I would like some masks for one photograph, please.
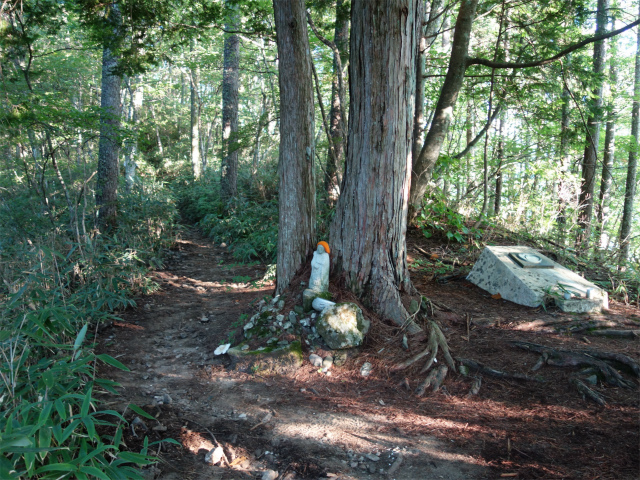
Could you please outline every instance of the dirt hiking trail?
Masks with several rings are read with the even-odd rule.
[[[394,374],[389,368],[404,354],[390,328],[382,331],[381,343],[370,343],[327,376],[308,363],[309,350],[303,342],[304,366],[288,376],[266,376],[229,370],[228,355],[215,356],[213,352],[256,313],[259,300],[273,292],[273,283],[261,283],[265,266],[237,264],[226,248],[214,244],[196,231],[188,229],[170,253],[165,268],[150,275],[161,287],[156,293],[137,299],[137,308],[122,313],[121,320],[102,330],[98,337],[98,350],[112,355],[131,369],[128,373],[104,366],[100,374],[121,383],[121,397],[108,397],[109,408],[123,412],[132,426],[124,437],[131,451],[140,451],[145,434],[151,442],[171,438],[180,444],[163,443],[150,448],[162,461],[143,471],[147,479],[173,480],[254,479],[372,479],[599,478],[635,478],[638,467],[638,390],[607,389],[608,408],[604,409],[588,403],[566,387],[567,371],[542,369],[551,382],[545,385],[486,378],[478,396],[468,397],[469,380],[452,374],[440,392],[416,398],[417,369]],[[478,288],[459,282],[443,285],[415,270],[411,277],[420,291],[455,308],[439,316],[454,355],[471,358],[508,370],[528,372],[536,356],[504,347],[506,338],[549,343],[563,337],[513,330],[513,317],[529,323],[548,314],[486,298]],[[594,345],[624,351],[638,360],[637,343],[627,340],[593,339]],[[227,458],[216,465],[207,464],[205,456],[219,445]],[[470,332],[459,321],[469,312],[479,319]],[[358,374],[364,361],[372,362],[374,370],[367,379]],[[126,408],[132,402],[156,418],[146,418]],[[411,344],[410,354],[420,351],[418,344]],[[580,342],[565,337],[564,346]]]

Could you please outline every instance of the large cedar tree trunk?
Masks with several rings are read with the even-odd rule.
[[[116,70],[118,61],[107,42],[103,48],[102,69],[100,127],[98,162],[96,192],[96,204],[99,209],[97,223],[101,227],[115,226],[117,209],[117,192],[119,167],[118,160],[120,146],[118,136],[118,132],[120,128],[121,104],[121,76]],[[112,4],[108,8],[106,19],[114,28],[114,37],[118,35],[121,23],[121,15],[116,5]]]
[[[347,59],[347,46],[349,38],[349,19],[344,7],[344,0],[338,0],[336,6],[336,16],[334,42],[340,57],[334,51],[332,88],[331,95],[331,106],[329,114],[329,124],[330,138],[333,148],[333,155],[330,144],[327,158],[325,186],[329,199],[334,202],[337,200],[342,179],[342,167],[346,137],[344,112],[345,92],[341,90],[342,82],[338,81],[342,74],[339,70]]]
[[[603,86],[600,80],[593,92],[593,97],[590,103],[590,113],[587,124],[587,136],[582,165],[582,180],[579,200],[578,233],[576,239],[576,246],[582,249],[588,247],[591,231],[591,224],[593,213],[595,183],[596,177],[597,151],[599,143],[600,125],[602,118],[602,100]],[[593,64],[593,74],[598,77],[604,72],[605,41],[602,40],[594,43]],[[598,0],[598,6],[596,18],[596,35],[604,34],[606,28],[607,20],[608,0]]]
[[[624,264],[628,258],[630,247],[630,238],[633,215],[633,207],[635,195],[637,172],[638,149],[640,138],[640,28],[637,29],[637,48],[635,62],[634,97],[632,112],[632,123],[631,128],[632,144],[629,151],[628,168],[627,173],[623,213],[620,231],[620,263]]]
[[[278,173],[279,177],[279,222],[276,293],[280,293],[288,287],[290,282],[314,248],[316,239],[316,211],[314,155],[314,114],[312,70],[306,20],[304,0],[273,0],[279,62],[280,111],[280,143]]]
[[[475,16],[478,0],[462,0],[456,23],[449,65],[436,107],[434,117],[418,157],[414,162],[411,178],[410,209],[410,219],[417,213],[424,195],[434,166],[439,156],[441,148],[453,118],[453,110],[460,90],[463,84],[472,26]]]
[[[331,240],[333,271],[349,289],[355,293],[377,312],[399,324],[403,324],[409,317],[401,302],[400,292],[412,290],[406,263],[406,234],[411,165],[411,153],[417,48],[421,32],[422,0],[397,0],[382,2],[353,0],[351,13],[349,130],[345,173],[342,190],[331,227]]]
[[[221,196],[225,203],[235,197],[237,192],[238,150],[233,144],[237,142],[238,120],[239,65],[239,48],[240,44],[238,34],[228,34],[225,39],[224,46],[223,74],[222,97],[223,101],[222,124],[223,129],[221,175]],[[237,28],[237,18],[236,13],[232,11],[226,26],[230,30]]]

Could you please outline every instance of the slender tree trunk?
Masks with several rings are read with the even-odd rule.
[[[602,97],[603,87],[602,82],[598,79],[598,85],[593,92],[593,97],[590,102],[589,117],[587,124],[587,136],[585,150],[582,165],[582,181],[579,202],[578,233],[576,237],[576,246],[582,249],[587,249],[590,240],[594,201],[593,197],[595,188],[597,153],[599,143],[600,125],[602,118]],[[604,72],[605,40],[594,43],[593,66],[593,72],[596,77]],[[596,35],[604,34],[606,28],[607,20],[608,0],[598,0],[596,23]]]
[[[418,158],[422,144],[423,133],[425,128],[424,121],[425,88],[426,60],[427,53],[429,46],[433,44],[433,40],[432,36],[436,33],[438,23],[441,19],[443,0],[432,0],[427,21],[421,36],[419,46],[419,52],[416,58],[416,89],[413,128],[412,157],[414,160]]]
[[[224,42],[223,79],[222,91],[223,105],[222,121],[223,131],[221,172],[221,196],[226,205],[237,193],[237,183],[238,153],[237,148],[238,114],[239,68],[239,37],[235,34],[227,34]],[[237,13],[233,10],[226,25],[227,29],[234,30],[237,26]]]
[[[410,113],[414,111],[415,80],[416,71],[415,64],[421,31],[422,0],[392,0],[384,2],[372,2],[368,0],[354,0],[352,4],[350,56],[350,100],[348,146],[343,190],[336,206],[336,214],[331,225],[331,245],[334,264],[333,271],[347,287],[383,316],[401,325],[407,321],[408,315],[400,300],[400,291],[412,291],[406,260],[406,231],[411,165],[412,125]],[[411,325],[410,331],[420,330],[416,325]]]
[[[276,293],[281,293],[288,287],[291,280],[313,249],[316,241],[316,215],[314,149],[314,114],[312,70],[306,20],[304,0],[273,0],[279,62],[280,109],[280,145],[278,171],[279,179],[279,226],[276,276],[277,280]]]
[[[502,197],[502,188],[503,184],[502,167],[504,160],[504,140],[503,136],[504,116],[504,112],[501,116],[498,131],[498,140],[497,151],[498,165],[496,173],[494,204],[494,216],[499,216],[501,207]]]
[[[156,117],[154,108],[152,103],[149,103],[149,108],[151,115],[152,118],[154,122],[156,138],[157,145],[160,157],[164,154],[164,150],[162,140],[159,129],[159,126]]]
[[[614,106],[615,92],[617,92],[617,74],[615,38],[612,42],[612,49],[610,57],[610,67],[609,80],[610,98],[607,110],[607,120],[605,134],[603,161],[599,199],[597,207],[597,239],[596,248],[606,248],[608,240],[604,231],[609,215],[609,205],[611,185],[612,185],[615,143],[615,120],[616,114],[614,110]],[[611,21],[611,29],[615,31],[615,16]]]
[[[199,85],[199,67],[190,67],[190,133],[191,153],[190,153],[193,177],[196,181],[200,178],[202,171],[202,166],[200,152],[200,104],[198,91]],[[193,52],[194,46],[192,42],[191,47],[191,52]]]
[[[632,143],[630,147],[626,182],[624,204],[619,236],[620,250],[620,255],[619,262],[622,267],[626,261],[629,255],[630,245],[630,240],[637,175],[637,171],[638,151],[640,139],[640,27],[637,30],[637,46],[635,62],[634,95],[631,128]]]
[[[125,85],[129,93],[130,98],[130,102],[127,116],[127,120],[132,130],[125,143],[124,162],[126,190],[127,194],[131,192],[136,178],[136,170],[138,167],[135,160],[137,153],[137,140],[136,138],[137,132],[138,112],[142,105],[143,97],[143,93],[142,86],[134,87],[130,79],[125,76]]]
[[[453,117],[453,109],[463,83],[471,31],[478,0],[462,0],[456,23],[449,65],[448,69],[435,111],[434,117],[419,155],[414,161],[411,179],[410,208],[409,216],[411,220],[418,211],[429,181],[432,170],[436,163]]]
[[[118,131],[120,127],[121,103],[121,76],[115,72],[117,65],[117,59],[106,43],[103,48],[102,69],[101,98],[100,128],[97,180],[96,191],[96,204],[99,209],[97,223],[101,227],[108,227],[115,226],[117,210],[117,191],[119,167],[118,168],[119,144]],[[108,21],[113,27],[115,38],[119,33],[121,22],[121,15],[115,2],[108,7],[107,16]]]
[[[568,167],[570,163],[569,148],[569,127],[570,115],[569,111],[570,93],[565,83],[563,88],[562,99],[561,127],[560,140],[560,157],[561,161],[560,170],[560,179],[558,185],[558,213],[556,220],[559,236],[558,240],[563,246],[565,241],[566,227],[566,209],[572,198],[571,185],[567,180]],[[571,60],[567,59],[567,66]]]
[[[330,202],[335,202],[340,194],[340,185],[341,185],[346,134],[344,109],[345,95],[341,69],[348,56],[347,50],[349,37],[349,24],[348,11],[345,11],[344,0],[338,0],[336,4],[336,17],[334,35],[334,42],[335,47],[333,59],[333,74],[331,96],[331,106],[329,112],[329,140],[332,144],[328,147],[325,181],[325,188]]]

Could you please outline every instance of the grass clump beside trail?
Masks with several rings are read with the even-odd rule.
[[[122,441],[123,431],[127,424],[122,412],[102,409],[99,397],[106,392],[116,394],[116,383],[96,377],[96,367],[102,363],[126,370],[126,366],[106,354],[95,355],[93,333],[100,322],[113,318],[116,311],[134,305],[131,295],[152,291],[156,286],[144,276],[148,269],[161,265],[161,251],[173,242],[175,235],[174,221],[176,212],[173,200],[160,189],[124,196],[119,203],[121,224],[107,235],[94,230],[77,235],[70,228],[65,214],[54,217],[37,209],[39,202],[18,185],[9,185],[4,191],[0,215],[0,274],[2,281],[0,288],[0,478],[41,478],[114,479],[142,478],[138,467],[154,462],[147,440],[141,452],[128,452]],[[88,215],[80,223],[94,223]],[[144,414],[138,407],[131,406],[139,414]]]

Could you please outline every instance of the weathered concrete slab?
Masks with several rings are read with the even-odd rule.
[[[492,294],[500,294],[502,298],[524,306],[537,307],[553,300],[562,311],[586,313],[603,309],[608,307],[608,297],[607,292],[575,273],[531,248],[524,246],[488,246],[482,253],[466,279]]]

